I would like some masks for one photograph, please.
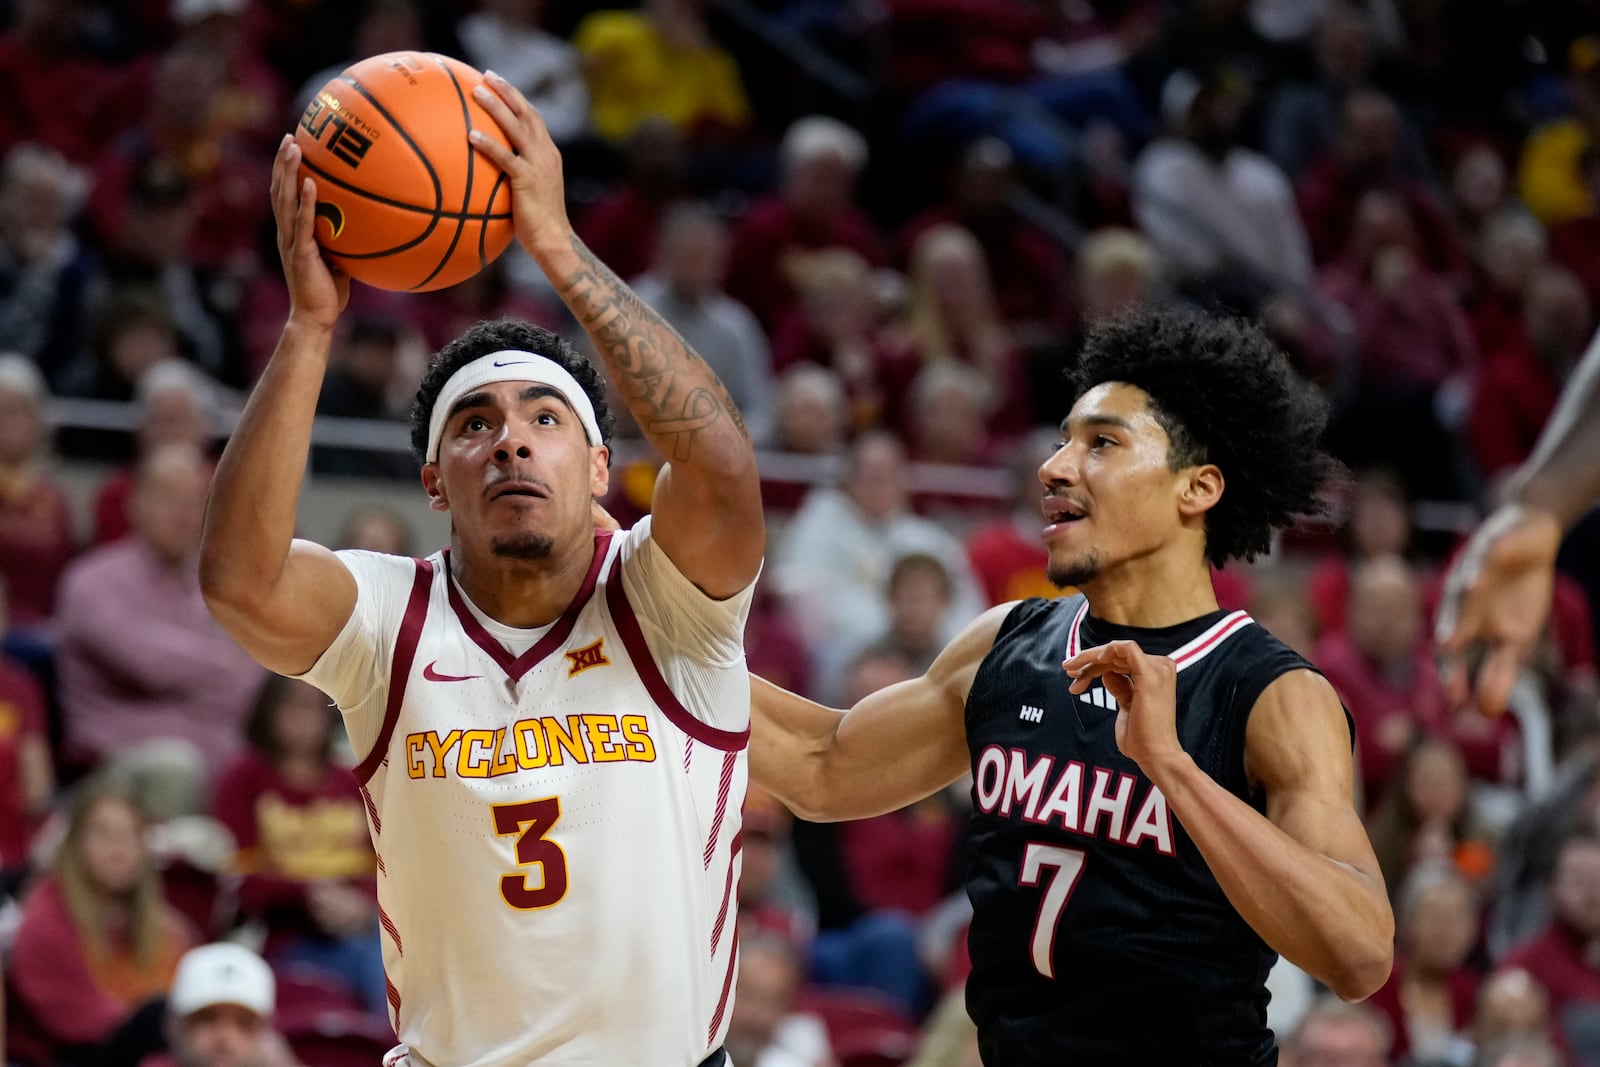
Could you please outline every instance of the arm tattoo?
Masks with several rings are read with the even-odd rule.
[[[587,330],[641,426],[664,455],[679,463],[690,460],[695,437],[727,414],[744,441],[749,442],[748,429],[726,389],[664,319],[626,286],[574,235],[573,248],[585,265],[563,282],[562,289],[581,325]]]

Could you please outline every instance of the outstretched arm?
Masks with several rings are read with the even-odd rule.
[[[1543,629],[1550,610],[1555,561],[1563,535],[1600,496],[1600,337],[1598,333],[1567,385],[1532,454],[1507,485],[1506,502],[1482,523],[1448,571],[1436,625],[1445,682],[1454,701],[1464,703],[1475,685],[1477,703],[1483,712],[1496,715],[1505,707],[1515,680]],[[1482,661],[1474,673],[1465,664],[1469,649],[1482,652]]]
[[[655,310],[649,307],[577,238],[565,213],[561,157],[537,112],[513,86],[491,73],[474,95],[502,127],[516,152],[474,132],[473,144],[508,175],[514,198],[513,213],[520,243],[541,268],[586,332],[645,435],[669,464],[658,477],[652,509],[654,538],[681,572],[712,597],[725,598],[746,587],[758,572],[764,550],[764,524],[753,444],[738,409],[716,375]]]
[[[1292,671],[1273,681],[1255,702],[1246,732],[1245,771],[1267,797],[1266,818],[1215,781],[1179,745],[1175,727],[1176,667],[1168,657],[1147,655],[1131,642],[1119,641],[1087,650],[1065,664],[1077,693],[1099,676],[1120,706],[1116,728],[1118,745],[1162,791],[1171,811],[1195,843],[1231,904],[1269,946],[1349,1001],[1373,994],[1387,979],[1392,965],[1394,921],[1376,858],[1352,802],[1352,762],[1345,714],[1327,680],[1309,671]]]
[[[342,630],[356,603],[355,579],[330,550],[293,537],[295,513],[317,401],[326,368],[334,325],[348,298],[348,279],[329,270],[314,240],[316,193],[313,180],[297,178],[301,149],[286,137],[273,164],[271,195],[278,228],[278,246],[291,296],[291,314],[272,358],[258,382],[218,464],[208,501],[200,558],[200,581],[208,606],[219,624],[265,668],[292,675],[308,670]]]
[[[815,822],[865,818],[894,811],[924,798],[956,780],[970,768],[964,721],[966,698],[979,665],[992,646],[1000,626],[1014,604],[994,607],[974,621],[941,652],[925,675],[874,692],[846,712],[827,708],[752,676],[750,780],[775,796],[799,816]]]

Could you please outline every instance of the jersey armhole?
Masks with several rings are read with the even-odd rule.
[[[373,776],[386,758],[389,745],[398,719],[426,615],[431,591],[434,569],[430,560],[416,559],[413,582],[394,646],[383,721],[372,746],[354,770],[357,780],[364,786]]]

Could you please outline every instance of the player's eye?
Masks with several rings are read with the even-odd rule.
[[[463,424],[463,432],[473,433],[482,431],[488,429],[489,423],[481,416],[474,415],[468,417]]]
[[[536,417],[536,421],[542,425],[555,425],[559,424],[559,417],[553,412],[546,411],[539,413]]]
[[[1097,449],[1117,444],[1115,440],[1104,435],[1095,435],[1091,447]]]

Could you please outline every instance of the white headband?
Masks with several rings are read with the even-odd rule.
[[[446,382],[435,401],[429,423],[427,462],[437,462],[444,424],[455,404],[463,397],[489,384],[508,381],[544,384],[558,390],[578,417],[591,445],[601,444],[602,440],[592,403],[587,394],[568,370],[547,357],[521,350],[505,350],[483,356],[459,368]]]

